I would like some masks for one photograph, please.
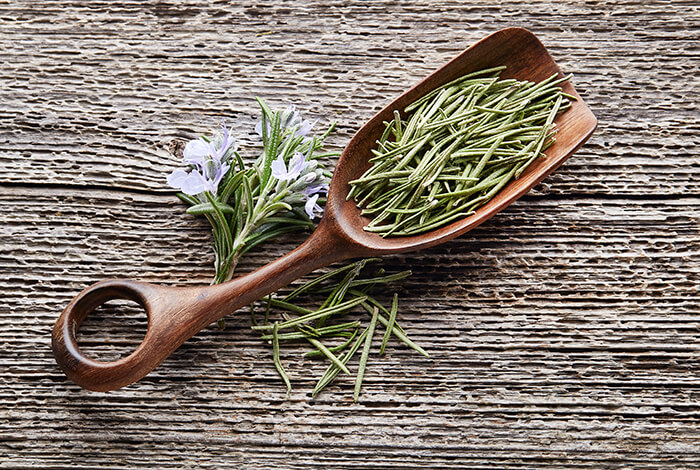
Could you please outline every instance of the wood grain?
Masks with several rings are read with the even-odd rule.
[[[0,2],[0,184],[1,218],[0,285],[4,300],[0,309],[0,468],[366,468],[371,457],[379,468],[700,468],[700,329],[700,224],[698,82],[700,10],[696,2],[479,2],[455,2],[259,2],[252,6],[227,2]],[[479,38],[506,26],[525,26],[540,37],[600,119],[598,131],[584,148],[528,196],[467,236],[424,252],[387,258],[387,270],[414,269],[415,274],[400,285],[403,325],[432,356],[424,359],[397,345],[388,356],[369,364],[361,404],[351,404],[352,383],[342,380],[313,401],[308,395],[313,383],[298,377],[322,372],[321,363],[286,356],[295,389],[289,401],[271,364],[270,350],[256,339],[244,314],[230,318],[225,332],[212,327],[195,336],[142,382],[112,394],[86,392],[64,379],[50,352],[50,326],[74,294],[94,280],[112,276],[140,276],[145,281],[183,285],[207,283],[212,273],[206,225],[189,217],[163,181],[177,161],[166,152],[173,142],[215,125],[221,115],[241,125],[242,147],[253,140],[254,94],[282,104],[292,100],[311,115],[340,121],[329,145],[341,149],[357,128],[394,96]],[[140,332],[108,327],[109,345],[92,326],[84,340],[98,355],[128,351]],[[294,247],[304,236],[299,234],[251,253],[240,270],[251,270]]]

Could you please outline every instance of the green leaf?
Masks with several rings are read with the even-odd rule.
[[[287,389],[287,396],[289,396],[291,389],[291,384],[289,378],[286,373],[280,359],[279,342],[278,335],[278,327],[277,323],[275,323],[272,334],[273,338],[273,361],[276,369],[281,377],[284,381],[286,385]]]
[[[182,201],[191,205],[195,205],[199,203],[199,200],[192,196],[190,196],[181,192],[179,192],[176,194],[178,198],[182,200]]]
[[[232,195],[236,190],[242,182],[242,180],[245,176],[245,170],[241,170],[231,177],[224,183],[223,188],[220,192],[221,195],[219,199],[224,203],[228,203]]]
[[[282,157],[285,162],[288,162],[292,153],[296,149],[303,139],[303,135],[294,139],[291,135],[285,142],[281,150],[278,152]]]
[[[244,190],[240,186],[235,192],[233,196],[234,202],[234,210],[235,212],[231,220],[231,232],[236,235],[236,240],[238,236],[243,228],[244,221],[242,203]]]
[[[341,370],[334,364],[330,364],[324,374],[315,387],[312,393],[312,397],[314,397],[324,389],[328,384],[332,382]],[[355,341],[349,350],[340,359],[345,365],[355,355],[361,344],[363,344],[368,334],[368,328],[366,328]]]
[[[220,231],[219,234],[219,240],[216,240],[223,245],[225,252],[222,252],[222,260],[231,252],[233,245],[233,240],[229,225],[223,213],[219,208],[211,193],[205,190],[205,194],[209,202],[214,207],[214,219],[216,220],[216,224]]]
[[[379,314],[379,308],[374,307],[372,316],[367,335],[364,343],[356,378],[353,398],[356,403],[358,400],[367,363],[372,341],[376,326]]]
[[[246,224],[248,224],[252,221],[253,217],[254,202],[252,193],[251,188],[249,182],[246,177],[243,181],[243,198],[245,201]]]
[[[342,302],[351,282],[357,277],[365,266],[368,260],[364,259],[356,263],[356,266],[351,270],[348,273],[330,294],[320,307],[322,308],[337,305],[337,303]]]
[[[268,143],[269,138],[267,130],[267,123],[271,121],[272,117],[272,113],[270,109],[264,101],[258,97],[254,97],[260,106],[262,111],[261,121],[262,125],[262,136],[265,153],[267,153]]]
[[[365,302],[368,298],[367,296],[363,296],[341,303],[333,307],[322,309],[315,311],[310,311],[306,314],[288,321],[283,322],[278,325],[280,329],[292,327],[306,322],[315,320],[321,317],[330,315],[346,311],[359,304]],[[261,330],[271,329],[270,325],[259,325],[251,327],[252,329]]]
[[[255,99],[258,103],[261,108],[263,115],[269,119],[271,119],[272,114],[273,114],[271,110],[264,100],[259,97],[256,96]]]
[[[282,300],[289,301],[301,294],[314,288],[325,281],[333,277],[343,273],[356,267],[361,263],[376,262],[381,261],[381,258],[367,258],[369,259],[360,260],[346,265],[321,275],[297,288],[289,294]]]
[[[245,165],[241,156],[237,151],[234,151],[234,155],[236,158],[237,163],[241,171],[245,170]]]
[[[327,357],[330,361],[344,372],[349,375],[351,375],[351,373],[345,364],[334,355],[332,351],[316,339],[308,337],[306,339]]]
[[[305,228],[313,229],[316,225],[308,219],[304,220],[301,220],[297,218],[291,217],[275,216],[265,217],[264,224],[273,224],[296,225],[301,226]]]
[[[429,357],[429,354],[421,347],[412,341],[402,329],[398,323],[394,323],[392,333],[409,347],[413,349],[425,357]],[[368,297],[368,302],[364,302],[360,304],[368,313],[372,314],[375,306],[388,315],[391,313],[384,307],[379,304],[375,299]],[[389,320],[380,315],[379,315],[378,319],[385,327],[389,325]],[[360,292],[355,292],[358,294],[363,294]]]
[[[270,204],[264,207],[263,219],[266,219],[283,210],[290,211],[293,209],[289,204],[282,202],[275,202],[277,203]]]
[[[261,181],[260,185],[261,189],[266,187],[271,175],[271,165],[277,154],[279,144],[280,134],[281,117],[280,112],[276,111],[272,116],[271,125],[271,135],[268,142],[265,159],[263,164]]]
[[[379,354],[383,355],[388,341],[392,333],[396,319],[398,308],[398,294],[394,293],[390,314],[384,335],[382,341],[380,348]]]
[[[217,209],[224,214],[231,214],[235,213],[234,208],[227,204],[216,202],[212,205],[209,201],[205,203],[201,203],[188,208],[186,212],[189,214],[194,215],[215,214]]]
[[[356,336],[360,328],[356,328],[353,333],[349,335],[339,333],[332,336],[346,336],[349,338],[343,343],[339,345],[332,347],[328,348],[329,351],[334,352],[339,352],[345,349],[353,340]],[[323,355],[323,351],[317,350],[315,351],[311,351],[304,353],[304,357],[312,357],[316,356]]]

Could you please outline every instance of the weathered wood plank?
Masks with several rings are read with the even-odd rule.
[[[700,468],[700,327],[700,220],[698,94],[700,6],[695,2],[428,2],[269,1],[253,5],[178,0],[170,2],[0,2],[0,205],[0,293],[0,468],[367,468],[371,461],[377,468]],[[224,332],[212,327],[201,332],[140,383],[109,394],[86,392],[68,382],[52,361],[49,331],[58,313],[80,289],[100,278],[129,276],[169,284],[207,283],[212,273],[208,230],[203,222],[188,216],[163,180],[177,162],[167,149],[224,118],[238,124],[243,147],[252,147],[255,94],[280,104],[293,101],[315,116],[340,121],[329,145],[340,149],[360,125],[393,96],[484,35],[506,26],[526,26],[536,33],[575,82],[601,122],[595,137],[555,174],[514,206],[463,238],[423,252],[386,258],[386,270],[414,269],[414,276],[395,286],[401,296],[401,320],[412,337],[432,354],[426,359],[395,343],[386,357],[370,359],[360,404],[352,404],[352,382],[342,377],[316,400],[308,395],[325,365],[301,357],[293,347],[282,356],[295,385],[289,401],[270,361],[270,350],[252,334],[247,314],[232,315]],[[81,344],[100,358],[127,352],[137,344],[145,324],[135,312],[88,324]],[[298,233],[249,254],[240,271],[251,270],[290,250],[305,236]]]
[[[165,191],[163,176],[175,163],[165,150],[174,139],[214,125],[221,115],[241,124],[241,131],[249,140],[256,114],[253,95],[296,102],[313,114],[340,121],[339,133],[330,143],[340,148],[354,130],[393,96],[490,31],[510,25],[526,25],[540,35],[565,70],[576,73],[575,82],[602,122],[597,136],[555,177],[557,193],[680,194],[698,191],[698,163],[692,150],[698,130],[698,104],[688,98],[699,85],[686,78],[698,73],[697,20],[697,6],[660,7],[632,1],[611,11],[604,5],[523,5],[419,4],[403,9],[382,2],[371,8],[311,3],[300,10],[279,5],[259,8],[179,6],[165,9],[127,5],[107,11],[75,5],[65,10],[43,3],[12,22],[13,9],[7,10],[0,48],[7,59],[1,76],[7,84],[0,92],[6,110],[0,119],[0,156],[6,181],[135,188]],[[46,33],[58,13],[62,25]],[[512,17],[498,18],[498,11],[512,11]],[[32,51],[31,61],[24,58],[27,49]],[[678,79],[688,85],[678,90]],[[528,21],[516,20],[524,13]]]
[[[446,453],[462,457],[477,452],[468,462],[479,465],[479,455],[520,454],[526,463],[535,448],[550,448],[553,435],[567,436],[555,450],[564,456],[620,427],[615,440],[594,445],[595,452],[614,454],[619,443],[647,450],[670,432],[687,460],[698,439],[698,382],[695,376],[700,335],[696,323],[699,267],[687,264],[700,252],[697,236],[699,200],[691,198],[630,207],[625,198],[563,200],[530,196],[467,237],[436,249],[386,260],[387,269],[415,268],[416,275],[401,284],[403,321],[413,336],[433,354],[432,359],[419,358],[402,347],[370,365],[361,405],[349,405],[351,382],[343,381],[316,400],[309,401],[310,380],[296,380],[291,401],[284,402],[281,383],[268,363],[269,350],[249,332],[247,315],[233,315],[225,332],[212,328],[202,332],[150,376],[128,389],[104,395],[81,391],[68,383],[52,364],[46,331],[57,313],[76,291],[99,276],[131,275],[158,282],[176,281],[203,282],[210,276],[209,255],[197,259],[207,229],[194,230],[171,196],[141,195],[126,202],[122,194],[97,190],[85,195],[72,190],[10,189],[0,193],[2,204],[15,206],[2,233],[10,256],[1,265],[10,270],[12,259],[23,259],[23,277],[2,281],[7,295],[0,335],[14,340],[5,344],[8,370],[0,376],[14,389],[32,386],[33,394],[21,397],[5,393],[0,398],[11,410],[0,433],[10,433],[20,421],[26,438],[55,423],[69,420],[69,435],[82,438],[96,431],[94,426],[126,426],[127,430],[109,432],[122,445],[164,433],[162,446],[171,438],[216,447],[222,435],[255,454],[280,431],[304,451],[298,466],[323,463],[324,450],[311,447],[322,437],[333,449],[330,462],[359,467],[362,461],[335,448],[351,444],[381,457],[384,466],[401,466],[401,449],[387,455],[366,445],[373,439],[391,448],[401,441],[405,452],[426,454],[435,467]],[[316,377],[323,371],[320,363],[286,356],[293,377],[301,377],[309,366]],[[126,349],[138,336],[115,326],[109,333]],[[45,326],[26,332],[27,324],[10,321],[31,308],[33,323]],[[250,269],[267,258],[256,252],[243,267]],[[608,457],[595,454],[588,466],[602,466]],[[79,447],[107,445],[106,436]],[[671,230],[675,238],[670,244],[662,230]],[[540,462],[566,463],[539,455]],[[75,413],[92,417],[76,421]],[[273,249],[286,251],[289,242]],[[64,399],[51,394],[68,392]],[[75,394],[83,399],[64,401]]]

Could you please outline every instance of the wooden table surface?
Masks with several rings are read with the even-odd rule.
[[[699,58],[700,7],[698,2],[598,1],[406,1],[325,1],[245,2],[165,1],[150,2],[0,1],[0,293],[0,468],[531,468],[687,468],[700,466],[700,189]],[[206,223],[187,215],[164,178],[179,162],[168,150],[227,118],[246,149],[253,145],[257,94],[280,106],[292,101],[308,116],[339,122],[328,146],[341,150],[358,127],[397,94],[483,36],[510,25],[533,30],[573,81],[600,121],[595,136],[560,169],[528,195],[476,231],[435,249],[385,259],[386,270],[413,269],[415,275],[399,284],[402,325],[432,356],[424,358],[397,344],[386,357],[371,359],[360,403],[352,403],[352,380],[341,378],[315,400],[309,394],[323,363],[285,356],[295,386],[289,400],[272,365],[270,349],[249,329],[250,319],[243,311],[230,316],[226,329],[206,328],[141,382],[112,393],[87,392],[68,381],[55,364],[50,349],[50,328],[62,309],[84,287],[104,277],[129,277],[171,285],[206,284],[214,273]],[[131,351],[143,333],[145,318],[113,315],[87,323],[81,344],[99,358]],[[244,258],[240,271],[252,270],[293,248],[305,235],[280,238]]]

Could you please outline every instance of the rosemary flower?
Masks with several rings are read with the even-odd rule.
[[[282,201],[294,206],[303,203],[305,212],[312,221],[316,216],[323,214],[323,209],[317,202],[321,194],[327,194],[329,180],[321,167],[319,169],[317,160],[310,160],[300,152],[295,152],[287,167],[281,155],[271,164],[272,176],[278,180],[275,191],[278,196],[284,196]]]
[[[195,196],[207,191],[216,196],[219,185],[230,168],[228,161],[235,150],[235,141],[230,135],[223,121],[221,127],[221,132],[214,134],[209,140],[203,137],[191,141],[187,143],[183,153],[183,161],[189,165],[189,169],[176,169],[167,177],[168,184],[188,195]]]
[[[281,112],[280,119],[280,128],[282,134],[286,130],[294,130],[293,137],[303,137],[305,142],[309,140],[308,135],[319,120],[312,121],[304,120],[293,104],[290,104],[285,110]],[[257,122],[255,127],[255,131],[261,138],[263,137],[262,126],[262,119]],[[266,125],[269,135],[270,127],[270,122],[267,120]]]
[[[321,136],[314,136],[310,134],[316,122],[304,120],[292,105],[281,111],[272,111],[263,100],[259,100],[263,117],[255,128],[262,139],[262,155],[251,164],[246,164],[237,152],[235,140],[223,122],[219,131],[208,137],[203,137],[188,142],[183,153],[183,161],[188,167],[174,170],[168,177],[168,184],[181,191],[180,198],[190,204],[189,213],[206,217],[213,228],[216,275],[212,283],[219,283],[231,279],[240,256],[258,244],[284,233],[313,227],[313,220],[323,212],[320,196],[327,193],[330,174],[313,155],[322,145],[323,140],[333,130],[334,124]],[[263,133],[263,123],[267,129]]]

